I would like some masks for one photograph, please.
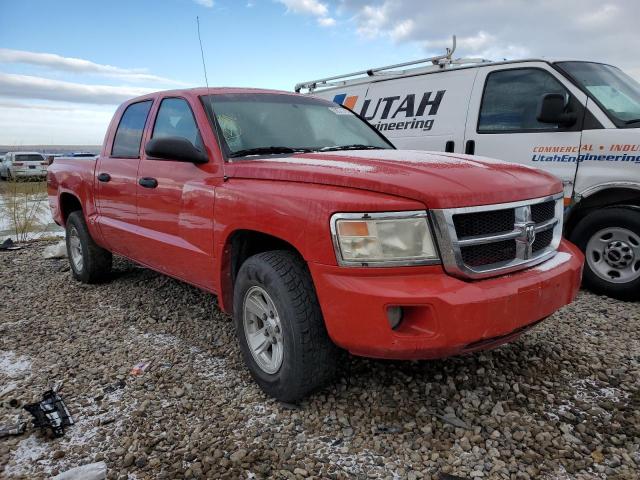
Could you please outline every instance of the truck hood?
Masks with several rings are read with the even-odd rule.
[[[554,176],[533,168],[488,158],[465,155],[405,150],[359,150],[355,151],[320,152],[262,157],[252,157],[226,164],[225,175],[229,178],[239,178],[311,183],[361,189],[399,196],[420,201],[428,208],[449,208],[511,202],[555,194],[562,191],[561,182]]]

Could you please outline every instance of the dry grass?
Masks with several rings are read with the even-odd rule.
[[[44,194],[47,192],[47,186],[46,181],[30,181],[0,181],[0,195],[7,195],[14,192],[17,193],[28,193],[30,194],[34,192]]]
[[[43,224],[40,219],[47,207],[46,182],[31,182],[10,181],[1,183],[1,193],[4,201],[0,205],[0,215],[7,218],[12,232],[17,242],[23,242],[29,240],[34,234],[41,234],[45,231],[47,226]]]

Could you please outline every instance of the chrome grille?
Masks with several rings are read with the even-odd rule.
[[[561,193],[553,196],[512,203],[451,209],[432,210],[437,240],[445,269],[453,275],[468,278],[485,278],[532,266],[553,256],[560,242],[562,229],[563,205]]]

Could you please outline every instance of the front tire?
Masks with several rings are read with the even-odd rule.
[[[311,277],[303,260],[294,253],[286,251],[272,251],[254,255],[245,261],[238,272],[234,292],[234,318],[237,335],[244,360],[252,376],[265,393],[283,402],[295,402],[332,379],[336,372],[340,351],[329,338],[315,292]]]
[[[67,253],[73,277],[81,282],[90,284],[99,282],[104,280],[111,270],[112,264],[112,254],[95,243],[89,233],[82,211],[74,211],[68,217],[66,223],[66,241]]]
[[[598,210],[589,214],[578,223],[571,235],[571,239],[585,254],[586,259],[583,280],[584,285],[593,292],[602,294],[622,300],[636,300],[640,298],[640,211],[626,207],[614,207]]]

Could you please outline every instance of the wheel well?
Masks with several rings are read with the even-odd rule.
[[[598,192],[581,200],[571,208],[568,219],[565,225],[565,236],[569,238],[572,232],[579,222],[591,212],[601,208],[622,205],[630,205],[640,207],[640,190],[625,188],[610,188]]]
[[[233,292],[236,276],[242,265],[249,257],[262,252],[276,250],[285,250],[295,252],[299,254],[298,250],[290,243],[280,238],[260,232],[251,230],[237,230],[229,237],[223,250],[223,257],[222,261],[223,269],[221,292],[223,296],[223,303],[227,312],[232,314],[233,308]]]
[[[60,208],[62,216],[64,223],[66,223],[67,218],[73,211],[82,210],[82,206],[78,198],[73,195],[69,193],[62,193],[60,196]]]

